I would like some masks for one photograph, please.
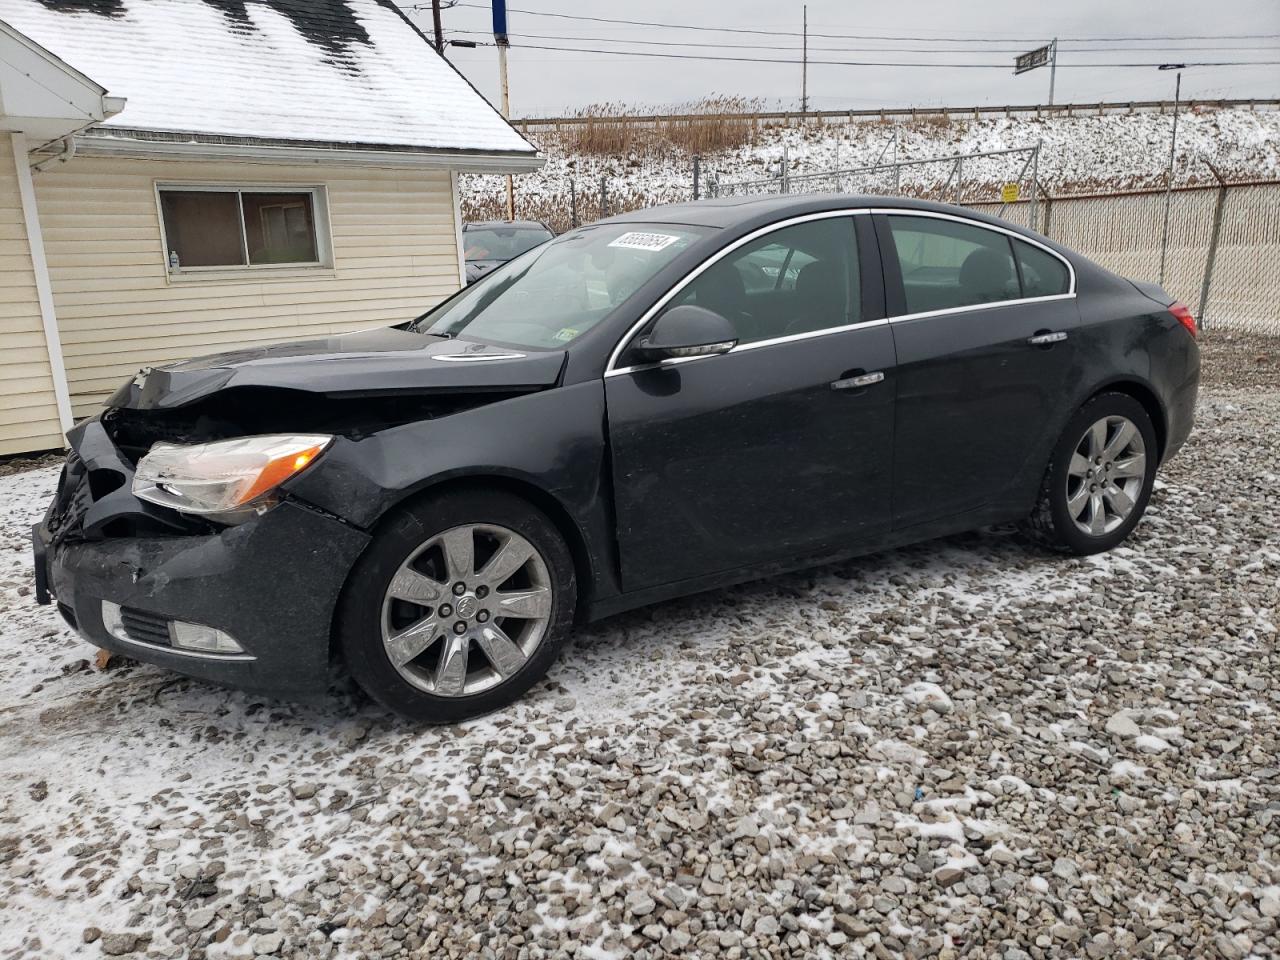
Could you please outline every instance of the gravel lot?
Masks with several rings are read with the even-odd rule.
[[[973,534],[711,594],[615,618],[583,633],[547,681],[513,709],[463,726],[411,730],[344,687],[331,701],[304,706],[252,699],[126,662],[91,668],[91,650],[30,599],[26,530],[49,498],[57,471],[48,467],[0,478],[0,957],[598,957],[755,956],[1247,957],[1280,955],[1280,652],[1280,341],[1206,336],[1206,381],[1194,439],[1163,475],[1146,520],[1127,547],[1091,560],[1048,557],[1003,534]]]

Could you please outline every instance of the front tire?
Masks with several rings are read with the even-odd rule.
[[[514,701],[546,674],[571,630],[576,602],[576,584],[571,554],[551,521],[526,501],[503,492],[454,490],[414,503],[390,516],[347,580],[336,621],[342,656],[356,682],[378,703],[411,720],[433,723],[455,722],[495,710]]]
[[[1149,415],[1139,402],[1127,394],[1111,392],[1098,395],[1086,403],[1068,423],[1056,445],[1045,474],[1036,508],[1020,528],[1033,541],[1055,551],[1087,555],[1112,549],[1126,539],[1143,516],[1153,488],[1158,458],[1157,438]]]

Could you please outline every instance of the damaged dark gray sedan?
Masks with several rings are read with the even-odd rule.
[[[1200,365],[1192,316],[1157,287],[1125,280],[1040,236],[958,207],[884,198],[784,197],[655,208],[576,229],[512,261],[418,319],[398,327],[213,356],[142,372],[69,434],[71,451],[47,518],[35,529],[37,593],[93,644],[200,678],[291,697],[323,691],[337,661],[380,703],[411,718],[449,722],[508,704],[547,672],[574,623],[728,583],[996,523],[1018,522],[1031,538],[1054,549],[1088,554],[1120,544],[1142,517],[1159,467],[1190,433]]]

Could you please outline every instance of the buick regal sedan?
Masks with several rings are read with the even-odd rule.
[[[69,434],[71,450],[47,519],[35,529],[37,593],[93,644],[200,678],[288,696],[324,691],[334,661],[385,707],[421,721],[454,721],[508,704],[547,672],[574,624],[692,592],[992,524],[1013,522],[1044,547],[1086,555],[1123,542],[1143,515],[1158,467],[1181,447],[1191,428],[1200,367],[1192,315],[1157,287],[1122,278],[1041,236],[965,209],[909,200],[831,196],[714,201],[651,209],[581,227],[522,255],[417,319],[387,329],[211,356],[140,373]]]

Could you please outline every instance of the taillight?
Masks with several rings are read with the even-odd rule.
[[[1193,337],[1197,337],[1198,331],[1196,321],[1189,308],[1181,302],[1176,302],[1168,307],[1169,313],[1175,317],[1188,331]]]

